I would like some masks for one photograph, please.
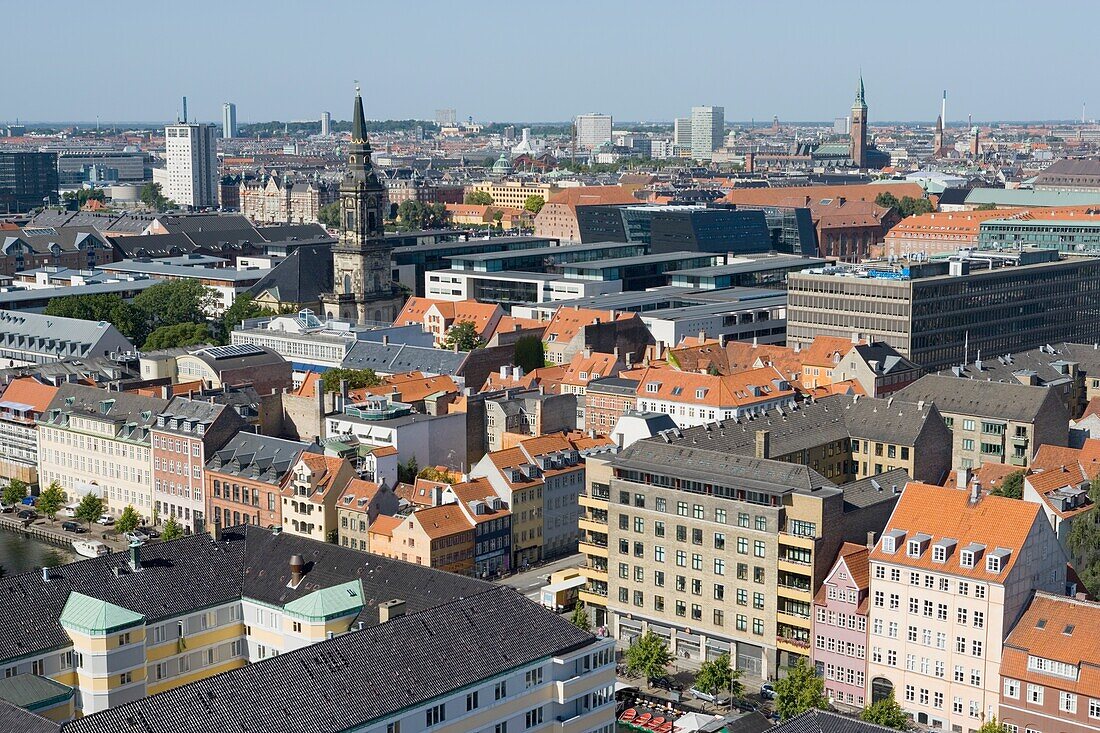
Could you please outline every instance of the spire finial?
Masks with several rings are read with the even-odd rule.
[[[355,90],[357,96],[360,96],[360,85],[358,81],[359,80],[354,80]]]

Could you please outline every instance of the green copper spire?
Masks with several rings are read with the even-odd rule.
[[[356,82],[356,93],[352,121],[352,143],[359,144],[369,145],[367,138],[365,117],[359,84]]]
[[[866,109],[867,107],[865,97],[864,85],[861,72],[860,70],[857,94],[852,108],[857,108]]]

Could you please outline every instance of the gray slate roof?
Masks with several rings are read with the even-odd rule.
[[[458,375],[470,352],[458,352],[441,349],[400,344],[387,344],[369,341],[359,341],[353,346],[340,365],[345,368],[362,369],[369,368],[381,374],[394,374],[417,370],[429,375]]]
[[[850,483],[843,486],[846,511],[868,507],[882,502],[895,500],[911,479],[905,469],[895,467],[895,469]]]
[[[259,480],[277,485],[285,474],[293,467],[303,452],[321,452],[318,448],[302,442],[282,439],[258,434],[241,432],[231,439],[207,461],[205,470]]]
[[[23,709],[4,700],[0,700],[0,730],[16,733],[57,733],[62,729],[58,724]]]
[[[876,361],[879,366],[879,373],[886,375],[920,369],[921,367],[901,354],[884,342],[878,342],[871,344],[860,344],[852,348],[864,362]]]
[[[639,441],[630,446],[611,461],[615,467],[659,472],[667,475],[709,483],[724,483],[736,487],[778,493],[815,491],[821,496],[839,492],[839,488],[820,474],[807,466],[728,453],[705,444],[693,444],[670,433],[663,433],[656,437]]]
[[[83,357],[94,353],[99,343],[105,339],[112,343],[116,340],[125,341],[124,337],[107,321],[94,322],[80,319],[64,318],[34,313],[0,310],[0,349],[7,347],[19,350],[31,350],[44,354],[49,354],[58,359]]]
[[[64,384],[59,387],[58,391],[38,421],[42,424],[64,428],[72,415],[85,416],[116,423],[116,438],[143,443],[149,443],[149,428],[155,424],[157,415],[168,406],[168,400],[127,392],[107,391],[96,387],[74,384]]]
[[[331,291],[333,284],[333,268],[330,243],[299,246],[293,250],[258,282],[247,291],[253,298],[270,291],[278,301],[288,303],[311,303],[319,301],[321,293]]]
[[[507,587],[495,587],[484,592],[268,659],[66,724],[65,733],[218,733],[241,729],[242,721],[247,721],[247,730],[292,733],[336,733],[349,730],[472,684],[547,657],[586,647],[594,638]]]
[[[921,401],[934,403],[941,413],[971,415],[990,418],[1028,422],[1035,421],[1049,397],[1057,399],[1047,388],[999,382],[960,379],[952,376],[926,375],[897,393],[897,399],[915,402]]]
[[[887,733],[892,732],[896,733],[895,729],[882,726],[832,712],[820,710],[810,710],[773,727],[769,733]]]

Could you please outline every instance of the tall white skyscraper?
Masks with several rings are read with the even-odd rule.
[[[674,129],[673,144],[677,147],[687,149],[691,149],[691,117],[677,118],[674,121]]]
[[[195,208],[217,206],[218,200],[217,190],[218,172],[216,149],[216,126],[211,124],[177,124],[166,126],[166,171],[167,181],[163,195],[180,205]]]
[[[321,136],[331,136],[331,114],[327,111],[323,111],[321,117]]]
[[[225,139],[231,139],[237,137],[236,107],[234,103],[226,102],[223,105],[223,128],[222,137]]]
[[[692,108],[691,123],[691,149],[692,157],[698,160],[712,160],[713,152],[723,144],[724,130],[724,108],[719,106],[701,106]]]
[[[611,140],[612,130],[612,116],[600,113],[579,114],[575,119],[578,148],[591,150]]]

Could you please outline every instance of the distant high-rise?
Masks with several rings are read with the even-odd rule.
[[[321,117],[321,135],[326,137],[331,135],[331,114],[327,111],[323,111]]]
[[[54,152],[9,151],[0,151],[0,213],[14,213],[27,212],[48,202],[56,203],[58,199],[58,155]]]
[[[674,132],[673,143],[675,147],[686,149],[691,149],[691,117],[685,118],[676,118],[674,121]]]
[[[860,169],[867,168],[868,133],[867,126],[868,108],[865,99],[863,80],[860,74],[856,97],[851,108],[850,155],[853,166]]]
[[[691,123],[691,157],[698,160],[712,160],[713,152],[723,145],[724,129],[724,108],[719,106],[700,106],[692,108]]]
[[[182,206],[197,208],[216,206],[218,199],[218,173],[216,151],[216,126],[211,124],[178,124],[166,126],[166,145],[167,177],[164,195]]]
[[[223,139],[231,139],[237,137],[236,107],[234,103],[228,102],[223,103],[223,120],[222,135]]]
[[[576,124],[577,146],[583,149],[590,150],[597,148],[610,140],[613,126],[611,115],[599,113],[589,113],[576,116]]]
[[[456,124],[457,118],[455,108],[444,108],[442,109],[437,109],[435,113],[435,118],[436,124],[440,127],[452,127]]]
[[[847,135],[849,132],[849,118],[846,116],[834,118],[833,129],[834,134],[839,135]]]

